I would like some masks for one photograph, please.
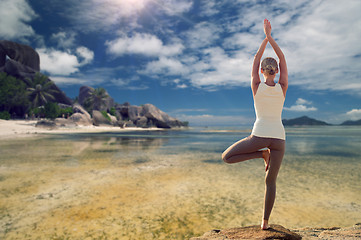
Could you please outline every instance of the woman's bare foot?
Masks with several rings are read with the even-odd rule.
[[[262,230],[266,230],[270,228],[269,223],[268,225],[268,220],[263,219],[262,222],[261,228]]]
[[[269,169],[270,157],[270,151],[268,148],[267,150],[263,150],[262,152],[262,156],[264,160],[265,164],[265,170],[267,173],[268,167]]]

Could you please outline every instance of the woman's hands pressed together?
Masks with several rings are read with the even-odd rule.
[[[264,19],[264,32],[267,38],[270,36],[271,36],[271,30],[272,30],[270,21],[268,19]]]

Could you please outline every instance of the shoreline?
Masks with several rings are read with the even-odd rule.
[[[38,136],[44,134],[61,134],[84,133],[91,133],[114,132],[141,131],[160,131],[164,129],[158,128],[142,128],[134,127],[124,128],[109,126],[96,126],[92,125],[88,126],[81,126],[55,127],[56,128],[37,127],[35,126],[38,120],[6,120],[0,119],[0,140]]]

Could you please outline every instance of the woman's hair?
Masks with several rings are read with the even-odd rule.
[[[264,73],[271,75],[274,75],[278,69],[278,65],[277,61],[274,58],[268,57],[262,60],[261,67]]]

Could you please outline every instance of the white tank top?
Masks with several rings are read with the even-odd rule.
[[[277,83],[275,86],[269,86],[262,82],[261,82],[254,97],[254,104],[256,115],[256,120],[253,127],[252,134],[259,137],[276,138],[285,140],[285,132],[284,127],[282,123],[282,116],[281,118],[285,98],[283,92],[281,85]]]

